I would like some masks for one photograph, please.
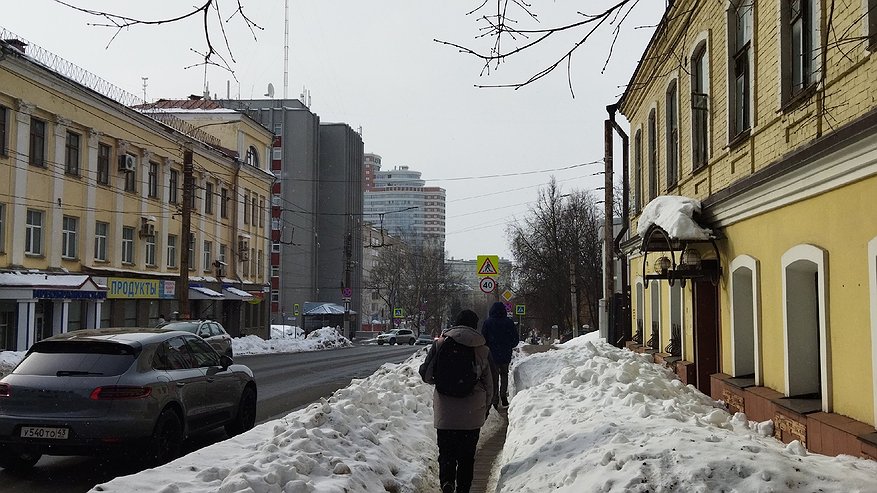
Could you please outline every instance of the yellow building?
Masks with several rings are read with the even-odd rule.
[[[631,161],[629,166],[632,238],[622,246],[629,261],[633,326],[638,334],[630,347],[656,353],[656,359],[673,366],[680,378],[757,421],[773,420],[778,439],[802,441],[811,451],[833,455],[841,453],[877,458],[877,214],[871,201],[877,192],[877,1],[829,2],[822,0],[741,0],[721,3],[675,0],[670,4],[618,106],[630,123]],[[667,195],[695,199],[694,220],[712,235],[705,238],[675,236],[657,224],[641,229],[638,223]]]
[[[221,140],[167,115],[155,119],[130,107],[137,99],[36,47],[17,40],[0,41],[0,287],[0,348],[21,350],[56,332],[102,326],[154,326],[160,317],[189,312],[192,318],[219,319],[234,336],[241,332],[267,334],[267,312],[253,303],[263,298],[269,280],[265,252],[269,250],[267,206],[273,176],[264,164],[254,165],[245,161],[246,147],[222,145]],[[193,151],[190,231],[182,231],[185,149]],[[266,149],[272,136],[263,129],[250,145]],[[189,271],[180,273],[183,248],[187,250]],[[189,306],[179,306],[184,281]],[[245,189],[251,191],[245,206],[242,199]],[[241,137],[241,145],[251,142]]]

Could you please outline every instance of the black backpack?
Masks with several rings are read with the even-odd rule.
[[[438,347],[435,364],[433,372],[436,389],[440,394],[456,397],[465,397],[472,394],[478,378],[476,370],[475,352],[473,347],[460,344],[450,337],[445,337],[444,341]]]

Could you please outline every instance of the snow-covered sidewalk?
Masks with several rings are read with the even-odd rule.
[[[749,423],[743,415],[729,416],[718,404],[691,387],[684,386],[666,370],[649,362],[646,356],[608,346],[589,333],[548,352],[517,358],[514,363],[516,393],[511,401],[507,438],[494,479],[500,492],[658,492],[770,491],[877,492],[877,463],[852,457],[830,457],[808,454],[799,443],[784,445],[770,437],[771,423]],[[432,425],[432,388],[422,383],[416,371],[426,352],[422,349],[402,364],[387,364],[367,379],[357,380],[327,400],[259,426],[248,433],[194,452],[167,465],[96,486],[93,491],[221,492],[432,492],[438,490],[435,435]]]

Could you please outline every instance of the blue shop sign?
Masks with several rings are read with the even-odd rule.
[[[33,297],[37,299],[87,299],[91,300],[98,299],[106,299],[106,291],[86,291],[64,290],[33,289]]]

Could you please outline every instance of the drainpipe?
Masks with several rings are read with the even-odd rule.
[[[631,294],[628,269],[628,258],[619,245],[629,229],[629,144],[629,137],[615,119],[615,115],[618,109],[618,103],[607,106],[607,110],[612,127],[622,140],[622,185],[623,189],[621,217],[622,221],[621,229],[614,239],[614,249],[621,265],[620,272],[622,296],[620,315],[620,320],[616,323],[621,329],[614,344],[619,346],[626,340],[630,340],[632,336],[631,327]]]

